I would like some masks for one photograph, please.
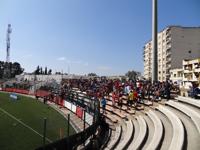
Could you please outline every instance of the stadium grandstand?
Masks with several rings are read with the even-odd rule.
[[[128,149],[132,150],[137,149],[174,149],[178,150],[187,149],[199,149],[200,145],[199,141],[200,137],[200,100],[188,97],[179,96],[180,92],[178,87],[169,82],[157,82],[153,84],[147,81],[126,81],[114,80],[103,78],[81,79],[64,79],[58,84],[54,83],[52,87],[50,83],[44,83],[35,88],[35,92],[31,91],[33,85],[27,86],[22,86],[23,84],[14,83],[9,85],[3,84],[1,90],[7,92],[17,93],[34,97],[39,100],[50,106],[68,119],[71,126],[75,129],[76,133],[48,143],[47,144],[36,147],[37,150],[48,149],[46,150],[82,149],[104,149],[109,150],[115,149],[117,150]]]

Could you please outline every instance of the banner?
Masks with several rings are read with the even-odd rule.
[[[90,125],[94,124],[93,123],[93,116],[86,112],[85,113],[86,117],[85,115],[86,122]]]
[[[67,102],[67,108],[70,110],[72,110],[72,104],[69,102]]]
[[[72,108],[71,111],[75,113],[76,113],[76,105],[72,104]]]
[[[11,99],[17,100],[18,98],[17,94],[13,93],[11,93],[10,96]]]
[[[12,88],[6,88],[1,90],[8,92],[13,92],[23,94],[29,94],[29,90],[20,89]]]
[[[62,106],[64,106],[64,100],[60,97],[58,97],[58,104]]]
[[[76,115],[80,118],[82,119],[83,113],[83,109],[81,107],[77,107],[76,110]]]
[[[50,92],[42,90],[37,90],[35,94],[36,96],[43,97],[50,95]]]

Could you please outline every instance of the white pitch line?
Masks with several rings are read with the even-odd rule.
[[[21,121],[14,116],[9,113],[3,109],[1,107],[0,110],[6,114],[13,119],[17,121],[24,126],[32,131],[38,135],[43,138],[43,135],[42,135],[38,132],[32,128]],[[46,137],[46,139],[48,142],[52,142],[50,139]]]

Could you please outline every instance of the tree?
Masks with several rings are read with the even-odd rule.
[[[14,63],[11,62],[7,63],[9,62],[0,61],[0,79],[5,78],[12,78],[16,76],[17,75],[21,74],[24,70],[18,62],[14,62]]]
[[[128,71],[125,75],[126,76],[130,79],[134,81],[136,81],[136,80],[141,74],[141,73],[133,70],[132,71]]]
[[[55,72],[56,75],[61,75],[63,73],[59,72]]]
[[[39,72],[39,74],[43,74],[43,69],[44,68],[40,67]]]
[[[2,61],[0,61],[0,78],[3,78],[4,70],[4,62]]]
[[[45,67],[45,69],[44,74],[47,75],[47,67]]]
[[[49,68],[48,75],[51,75],[52,74],[52,70],[50,69]]]
[[[39,64],[34,72],[36,74],[34,75],[39,75],[40,71],[40,69]]]
[[[22,66],[17,62],[13,62],[15,63],[11,64],[11,77],[15,77],[15,75],[19,75],[19,74],[23,73],[24,69],[20,67]]]
[[[95,73],[88,73],[88,76],[91,76],[89,77],[93,76],[97,76],[97,74]]]

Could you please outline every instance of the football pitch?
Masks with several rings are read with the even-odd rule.
[[[60,137],[65,137],[67,134],[67,120],[59,113],[52,108],[47,105],[42,103],[35,99],[27,97],[22,96],[18,96],[18,100],[13,100],[10,98],[8,93],[0,93],[0,150],[31,150],[37,148],[43,144],[43,128],[44,118],[47,118],[46,139],[46,143],[60,139]],[[70,135],[75,133],[74,129],[70,125]]]

